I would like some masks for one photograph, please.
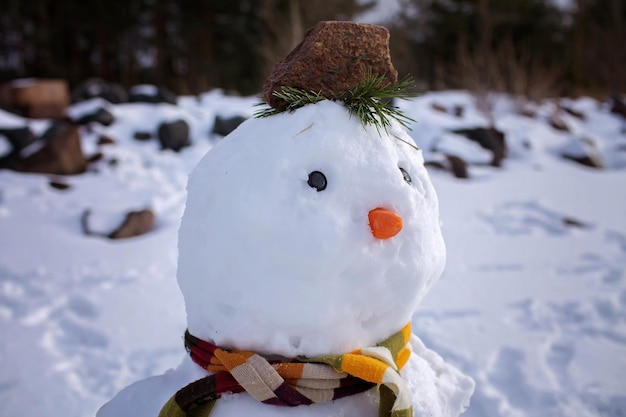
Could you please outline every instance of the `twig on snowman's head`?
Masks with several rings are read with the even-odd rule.
[[[405,140],[394,134],[395,135],[392,135],[394,138],[404,143],[412,148],[417,151],[420,151],[420,148],[416,145]]]

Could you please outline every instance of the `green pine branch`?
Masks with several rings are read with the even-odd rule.
[[[321,94],[292,87],[282,87],[281,89],[273,92],[274,96],[287,102],[288,103],[287,107],[279,110],[269,107],[267,107],[255,112],[254,116],[258,118],[267,117],[287,111],[288,112],[292,112],[299,108],[309,104],[313,104],[326,99]],[[259,103],[258,106],[266,106],[266,103]]]
[[[355,115],[363,124],[375,126],[377,130],[382,129],[386,131],[391,125],[391,119],[395,120],[408,129],[410,123],[415,120],[407,116],[397,107],[389,104],[392,99],[408,99],[416,95],[409,90],[415,85],[410,75],[395,83],[388,83],[383,75],[372,76],[369,72],[360,84],[339,96],[335,101],[341,101],[349,111],[351,115]],[[263,108],[255,113],[255,117],[267,117],[287,111],[291,112],[308,104],[312,104],[327,99],[319,93],[292,87],[282,87],[281,89],[273,92],[274,96],[283,100],[289,104],[280,110],[269,107]]]

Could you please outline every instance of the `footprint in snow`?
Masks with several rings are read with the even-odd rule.
[[[497,234],[514,235],[528,235],[538,231],[552,235],[558,236],[570,233],[572,229],[586,229],[591,227],[590,225],[572,217],[546,208],[535,201],[527,201],[525,202],[510,202],[497,206],[491,213],[481,213],[479,216],[494,229]]]
[[[557,334],[575,339],[583,337],[601,338],[614,343],[626,345],[626,329],[623,325],[626,321],[626,290],[619,293],[597,296],[585,301],[570,300],[562,302],[546,302],[529,299],[509,306],[514,311],[510,316],[512,324],[529,331],[544,333],[548,335]]]
[[[605,287],[610,288],[621,282],[624,276],[624,266],[626,263],[626,256],[612,256],[609,254],[585,253],[578,258],[567,265],[556,268],[556,272],[560,275],[568,277],[575,276],[588,276],[600,285]]]
[[[95,329],[91,321],[98,316],[98,310],[94,303],[84,296],[78,295],[71,295],[65,301],[55,312],[52,317],[55,323],[49,330],[52,337],[50,339],[55,350],[65,356],[71,356],[77,352],[87,349],[105,349],[108,343],[106,336],[101,332]]]
[[[36,272],[27,274],[16,274],[2,268],[0,271],[0,318],[13,319],[18,321],[26,325],[30,325],[37,321],[40,316],[47,318],[49,311],[49,300],[46,292],[40,283],[42,279],[46,279],[45,274]]]
[[[98,317],[98,311],[96,305],[86,298],[79,296],[73,296],[68,299],[67,305],[68,309],[75,315],[87,319],[92,319]]]
[[[98,330],[94,323],[99,314],[97,307],[88,297],[78,294],[71,294],[63,299],[63,303],[54,310],[46,324],[42,337],[42,345],[56,360],[55,368],[61,375],[70,389],[79,394],[91,395],[95,393],[105,395],[112,395],[118,387],[113,386],[117,376],[124,373],[120,359],[108,352],[109,346],[109,341],[105,333]]]
[[[626,235],[616,231],[609,231],[606,236],[608,241],[617,245],[621,252],[625,255],[626,255]]]
[[[569,371],[569,367],[575,355],[575,351],[573,345],[568,341],[559,340],[559,341],[552,343],[549,348],[548,352],[546,356],[547,362],[562,385],[566,386],[570,384]]]
[[[529,415],[539,415],[547,410],[556,409],[558,402],[554,392],[550,390],[541,388],[534,380],[538,375],[528,375],[527,369],[533,369],[527,364],[528,359],[526,353],[522,350],[509,347],[503,347],[497,354],[493,363],[488,373],[488,380],[492,388],[504,394],[509,404],[516,409],[535,410],[540,414],[533,413]]]

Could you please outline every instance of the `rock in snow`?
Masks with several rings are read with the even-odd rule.
[[[20,127],[8,128],[4,128],[0,127],[0,135],[6,136],[11,146],[11,153],[17,153],[35,141],[35,137],[33,133],[28,126],[22,126]]]
[[[189,134],[190,129],[188,123],[181,119],[170,122],[164,122],[159,125],[158,134],[159,141],[163,149],[171,149],[175,151],[179,151],[183,148],[191,145]]]
[[[397,81],[397,72],[392,63],[389,50],[389,32],[385,27],[347,22],[327,21],[321,22],[309,29],[303,41],[282,61],[278,63],[263,86],[264,99],[273,108],[284,108],[288,104],[283,100],[274,96],[273,92],[284,86],[294,87],[318,93],[327,98],[338,98],[342,92],[353,88],[361,82],[367,71],[384,77],[385,82],[392,83]]]
[[[224,117],[217,115],[214,122],[212,133],[218,135],[222,136],[226,136],[247,119],[245,116],[237,115],[230,117]]]
[[[60,122],[53,125],[46,133],[47,138],[44,145],[37,151],[25,158],[21,158],[14,161],[11,167],[17,171],[36,173],[45,173],[61,175],[73,175],[85,172],[87,168],[88,162],[83,153],[81,143],[80,132],[78,127],[64,122]]]

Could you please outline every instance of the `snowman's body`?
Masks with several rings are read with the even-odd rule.
[[[286,357],[340,354],[381,342],[409,322],[420,299],[441,274],[445,261],[445,249],[440,230],[437,199],[423,164],[422,156],[406,133],[395,121],[387,131],[364,125],[339,103],[324,101],[289,113],[247,121],[207,154],[192,173],[188,187],[188,199],[179,234],[178,281],[186,303],[189,333],[220,346]],[[450,366],[413,336],[410,344],[413,354],[401,373],[412,398],[414,416],[456,416],[462,412],[473,389],[473,381]],[[99,411],[98,417],[156,417],[162,405],[181,387],[208,374],[187,357],[176,370],[129,386]],[[261,404],[246,394],[226,395],[218,400],[211,417],[258,416],[377,416],[377,390],[371,390],[332,402],[295,407],[283,407]],[[402,227],[383,237],[377,237],[371,212],[382,208],[402,219]]]

